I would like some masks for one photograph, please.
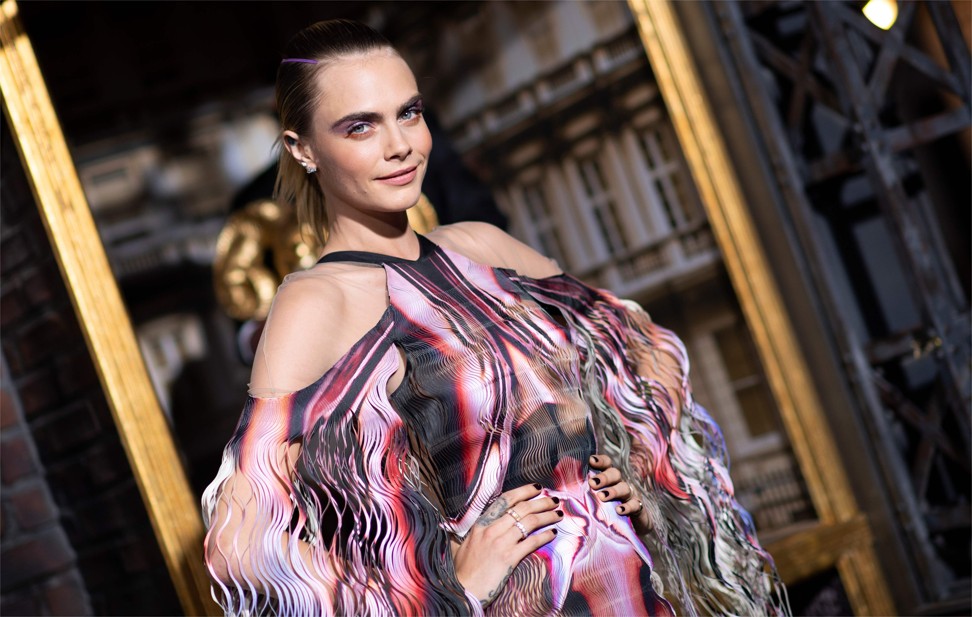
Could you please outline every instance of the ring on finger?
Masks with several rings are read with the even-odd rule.
[[[520,532],[524,541],[528,536],[528,534],[525,528],[522,524],[522,523],[518,521],[514,521],[514,525]]]
[[[509,508],[506,512],[506,514],[510,515],[517,523],[522,520],[521,516],[512,508]]]
[[[636,514],[640,513],[643,509],[643,503],[641,499],[637,500],[638,505],[638,509],[632,512],[632,514]]]

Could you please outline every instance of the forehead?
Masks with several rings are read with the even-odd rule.
[[[395,109],[417,92],[416,81],[409,67],[397,53],[389,49],[360,54],[340,56],[329,62],[317,75],[318,89],[320,93],[318,114],[323,113],[328,116],[340,117],[349,113],[362,112],[383,112],[387,109]]]

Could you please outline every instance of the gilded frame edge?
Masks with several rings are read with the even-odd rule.
[[[156,398],[129,319],[30,42],[20,18],[16,0],[4,0],[0,6],[0,92],[20,158],[68,292],[177,594],[187,616],[209,614],[216,611],[202,557],[203,528],[199,505],[193,497],[165,417]]]
[[[636,22],[646,52],[702,200],[728,272],[767,375],[768,382],[781,411],[782,418],[820,520],[818,526],[775,543],[767,548],[785,553],[807,550],[816,551],[817,562],[808,567],[791,559],[780,567],[784,574],[802,577],[836,566],[856,615],[889,615],[895,612],[873,546],[873,537],[866,516],[860,511],[843,468],[805,359],[801,351],[740,186],[714,118],[670,0],[626,0]]]

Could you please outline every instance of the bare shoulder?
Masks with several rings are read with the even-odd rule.
[[[354,305],[365,301],[374,294],[375,287],[384,288],[384,272],[379,268],[365,267],[336,263],[328,263],[316,266],[308,270],[287,275],[274,298],[272,314],[275,318],[285,320],[314,317],[306,320],[309,327],[326,328],[342,320],[350,312],[363,307]]]
[[[558,264],[496,226],[485,222],[467,221],[439,227],[427,235],[431,240],[478,263],[495,267],[512,269],[523,275],[538,278],[555,275],[562,272]]]
[[[251,376],[250,390],[255,393],[270,390],[275,394],[295,391],[314,382],[330,368],[362,337],[379,321],[387,306],[383,269],[336,263],[328,263],[288,276],[278,290],[258,348]]]
[[[512,237],[500,228],[488,223],[476,221],[465,221],[438,227],[429,233],[428,237],[434,242],[472,259],[477,256],[493,258],[491,247],[516,241]],[[487,263],[499,267],[506,267],[501,263]]]

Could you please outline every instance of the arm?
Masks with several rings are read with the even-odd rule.
[[[206,561],[216,585],[221,592],[223,606],[227,613],[259,612],[285,598],[290,605],[308,611],[333,605],[328,582],[312,564],[312,546],[290,528],[295,507],[294,464],[300,448],[296,443],[288,443],[287,398],[252,399],[248,401],[236,434],[227,447],[219,474],[204,494],[204,517],[208,530],[205,543]]]
[[[785,606],[771,560],[756,538],[751,518],[734,498],[725,447],[719,428],[691,396],[688,358],[683,344],[674,333],[654,323],[637,304],[620,300],[607,291],[594,289],[569,276],[543,280],[520,278],[521,285],[540,302],[561,308],[582,358],[583,379],[590,385],[589,400],[597,429],[599,456],[606,453],[629,487],[643,502],[650,530],[644,537],[673,601],[701,613],[778,614]]]
[[[280,286],[256,349],[250,381],[250,392],[258,396],[248,398],[236,432],[225,450],[219,473],[204,495],[204,514],[207,522],[206,555],[211,574],[222,592],[227,612],[243,611],[247,596],[252,601],[270,602],[269,596],[313,596],[300,602],[333,604],[323,577],[315,575],[310,544],[291,532],[291,519],[296,508],[296,462],[300,454],[299,436],[289,435],[294,403],[292,394],[313,382],[334,364],[338,351],[326,342],[334,339],[334,324],[344,320],[343,288],[326,276],[302,276]],[[270,572],[293,574],[271,582]],[[286,587],[290,585],[306,587],[300,592]],[[321,293],[327,285],[331,293]]]
[[[501,494],[480,516],[461,544],[453,542],[452,547],[457,577],[469,594],[475,597],[484,608],[499,597],[514,569],[524,558],[552,540],[557,534],[557,527],[549,527],[560,521],[564,511],[557,509],[561,500],[543,496],[541,484],[533,484],[516,488]],[[511,510],[516,516],[510,515]]]
[[[250,390],[262,397],[249,397],[236,432],[226,449],[219,475],[205,493],[206,554],[217,597],[229,613],[357,614],[368,613],[469,613],[470,603],[455,578],[447,534],[439,528],[436,516],[406,476],[409,461],[408,438],[388,399],[389,384],[400,368],[400,359],[387,327],[363,314],[370,304],[352,302],[358,292],[382,294],[376,309],[384,311],[383,287],[356,278],[357,286],[315,288],[317,281],[304,279],[280,290],[254,368]],[[355,323],[363,323],[364,332],[351,330]],[[353,315],[341,307],[356,305]]]
[[[249,399],[235,437],[227,448],[220,474],[205,494],[207,560],[220,601],[229,613],[275,612],[293,614],[435,614],[471,612],[469,601],[455,576],[448,535],[439,528],[437,516],[403,473],[408,457],[408,440],[403,427],[382,393],[398,364],[397,350],[383,342],[380,334],[342,362],[355,370],[332,370],[319,382],[294,394],[270,399]]]

